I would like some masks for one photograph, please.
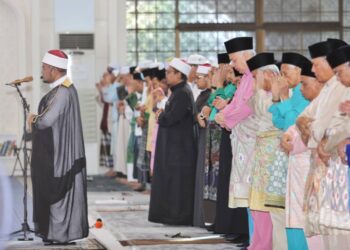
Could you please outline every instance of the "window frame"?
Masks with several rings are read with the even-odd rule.
[[[256,48],[257,53],[265,51],[266,32],[282,32],[288,30],[288,32],[339,32],[339,39],[343,39],[343,32],[350,32],[350,30],[343,26],[344,0],[338,0],[338,21],[312,22],[264,22],[264,4],[265,0],[254,0],[254,9],[255,21],[250,23],[180,23],[179,20],[180,13],[179,12],[179,0],[174,0],[175,4],[175,25],[174,29],[163,29],[159,28],[151,29],[139,29],[137,23],[137,18],[139,13],[137,10],[137,5],[140,0],[134,0],[135,4],[134,15],[135,13],[135,29],[128,29],[128,31],[135,31],[136,35],[135,42],[136,51],[132,52],[128,51],[128,53],[136,53],[136,62],[139,63],[138,38],[138,32],[149,30],[153,32],[156,32],[164,30],[174,30],[175,34],[175,50],[174,56],[179,57],[181,56],[180,45],[180,32],[190,32],[211,31],[215,32],[224,31],[255,31],[255,40]],[[216,8],[215,14],[219,15],[218,8]],[[155,53],[163,53],[165,52],[156,50]],[[217,7],[220,0],[215,0]]]

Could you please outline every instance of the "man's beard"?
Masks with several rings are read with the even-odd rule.
[[[49,84],[49,83],[46,79],[45,81],[42,75],[41,75],[40,79],[41,79],[43,83]]]

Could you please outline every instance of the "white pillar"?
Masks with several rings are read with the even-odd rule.
[[[127,56],[126,49],[127,51],[126,42],[127,38],[126,21],[126,0],[108,0],[108,20],[109,54],[109,61],[118,63],[120,65],[125,65]]]
[[[31,0],[31,15],[32,23],[31,21],[32,41],[32,62],[31,60],[33,78],[34,78],[32,90],[32,99],[31,112],[36,113],[37,108],[40,101],[41,93],[41,70],[40,45],[40,26],[41,28],[40,19],[40,0]]]

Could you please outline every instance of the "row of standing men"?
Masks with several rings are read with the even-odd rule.
[[[174,58],[162,71],[157,67],[141,67],[114,72],[118,82],[101,88],[102,99],[106,102],[114,101],[118,116],[118,125],[112,133],[112,140],[118,141],[113,145],[123,149],[115,150],[115,166],[128,176],[127,169],[133,170],[141,185],[138,190],[144,190],[146,181],[152,181],[149,221],[175,225],[192,225],[201,227],[210,222],[215,233],[233,234],[237,236],[234,242],[250,242],[249,249],[346,249],[350,226],[348,188],[348,164],[345,156],[349,125],[349,97],[348,82],[350,50],[346,42],[336,39],[329,39],[309,46],[311,61],[296,52],[283,53],[282,60],[277,66],[273,53],[254,53],[252,37],[238,37],[225,42],[227,53],[218,55],[218,65],[211,65],[200,55],[190,56],[187,61]],[[111,94],[119,97],[119,102],[107,97]],[[119,95],[124,88],[124,99]],[[105,77],[113,77],[113,71]]]

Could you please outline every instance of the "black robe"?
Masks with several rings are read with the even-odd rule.
[[[36,234],[43,239],[61,243],[83,238],[88,236],[89,229],[87,215],[86,165],[82,127],[78,97],[75,87],[67,80],[63,84],[55,88],[43,97],[39,105],[38,116],[32,127],[33,131],[33,136],[31,168],[31,173],[33,188],[33,218]]]
[[[199,128],[198,147],[198,152],[196,166],[196,176],[195,187],[194,210],[194,216],[193,225],[197,227],[205,227],[204,213],[203,200],[204,176],[205,153],[206,147],[206,140],[207,128]],[[203,107],[206,105],[211,93],[211,89],[207,89],[202,91],[196,100],[196,104],[197,112],[200,113]]]
[[[185,81],[171,88],[172,94],[169,98],[164,111],[160,115],[158,121],[159,127],[156,145],[154,167],[154,173],[152,179],[152,184],[149,214],[149,221],[154,222],[175,225],[192,225],[193,221],[194,188],[195,178],[196,156],[194,128],[194,116],[193,112],[194,104],[192,92]]]
[[[197,112],[200,113],[203,107],[206,105],[209,98],[211,94],[211,90],[210,89],[206,89],[202,91],[197,98],[195,103],[196,103]]]
[[[220,234],[241,234],[248,235],[249,231],[248,226],[248,216],[246,208],[236,208],[232,209],[228,207],[229,188],[230,178],[232,163],[232,150],[230,136],[230,132],[225,129],[222,129],[222,133],[220,147],[219,171],[217,193],[216,208],[215,225],[214,232]]]

